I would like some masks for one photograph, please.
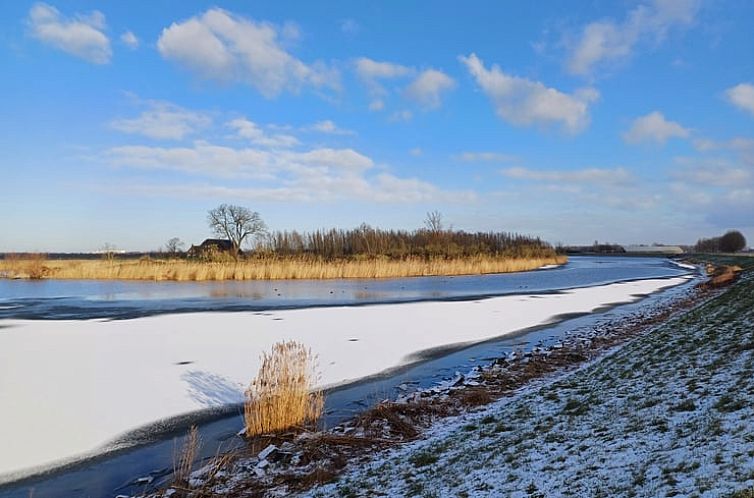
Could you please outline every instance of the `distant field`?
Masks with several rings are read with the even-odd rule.
[[[522,258],[488,256],[484,255],[464,258],[408,259],[344,259],[329,261],[312,259],[286,258],[253,259],[234,262],[205,262],[177,259],[105,260],[47,260],[40,256],[0,260],[0,277],[11,278],[91,279],[148,280],[163,281],[260,280],[295,279],[380,278],[401,277],[503,273],[533,270],[548,265],[559,265],[567,262],[567,257],[559,255]]]

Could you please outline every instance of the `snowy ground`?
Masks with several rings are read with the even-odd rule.
[[[505,398],[476,413],[437,425],[424,439],[374,457],[354,467],[335,483],[312,491],[306,496],[370,496],[475,497],[479,496],[562,497],[754,496],[754,317],[754,278],[751,273],[723,295],[617,350],[614,354],[547,383],[532,386],[515,398]]]
[[[391,305],[293,310],[264,313],[241,312],[168,315],[120,321],[38,321],[0,320],[0,433],[0,481],[13,479],[31,468],[97,452],[110,441],[127,431],[168,417],[240,401],[245,386],[257,372],[260,353],[281,340],[294,339],[308,344],[319,357],[322,385],[329,386],[368,376],[410,361],[410,354],[439,346],[480,341],[546,322],[562,313],[589,312],[603,306],[635,301],[639,296],[684,282],[689,277],[619,283],[540,296],[509,296],[468,302],[429,302]]]

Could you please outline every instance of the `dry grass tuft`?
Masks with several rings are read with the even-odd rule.
[[[194,461],[198,455],[201,444],[201,439],[198,430],[196,426],[191,426],[181,449],[174,453],[173,480],[175,484],[184,484],[188,482],[193,466]]]
[[[466,388],[460,396],[460,400],[463,405],[467,407],[475,407],[485,405],[490,403],[494,400],[488,389],[482,388]]]
[[[270,354],[263,353],[259,372],[246,391],[246,399],[244,407],[245,433],[248,438],[256,436],[274,433],[293,428],[299,428],[317,421],[322,414],[324,403],[322,391],[314,389],[318,378],[315,359],[310,349],[295,341],[275,343]]]

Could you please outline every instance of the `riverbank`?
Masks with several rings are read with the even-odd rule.
[[[527,271],[566,264],[567,256],[553,255],[548,257],[522,258],[481,256],[467,258],[445,259],[408,259],[396,260],[385,258],[371,259],[313,260],[290,258],[250,259],[224,262],[204,262],[183,259],[95,260],[50,260],[35,258],[0,260],[0,276],[7,278],[102,280],[199,281],[238,280],[325,279],[364,278],[396,278],[403,277],[473,275]]]
[[[271,438],[249,454],[236,455],[233,463],[210,462],[195,473],[188,486],[195,496],[286,495],[303,492],[305,496],[501,496],[569,496],[598,496],[601,492],[644,495],[673,494],[715,496],[735,488],[704,466],[704,445],[716,439],[728,454],[713,453],[715,462],[745,487],[753,474],[734,470],[744,457],[739,444],[748,440],[741,424],[750,414],[752,404],[738,402],[727,387],[751,378],[752,359],[734,362],[736,368],[726,368],[730,354],[750,354],[744,326],[751,326],[754,279],[750,270],[741,281],[723,292],[712,286],[701,286],[685,296],[622,321],[575,334],[552,347],[525,354],[513,354],[433,388],[406,394],[394,403],[384,403],[349,422],[324,433]],[[722,324],[733,337],[717,337],[710,345],[709,336]],[[705,479],[690,482],[684,475],[702,468]],[[744,410],[722,426],[716,417]],[[710,436],[702,425],[707,422],[716,428]],[[731,433],[743,440],[731,444]],[[719,399],[707,399],[711,389]],[[709,357],[710,350],[726,357]],[[705,361],[700,364],[694,354],[701,354]],[[719,372],[709,380],[710,370]]]
[[[279,340],[292,339],[311,345],[321,364],[323,386],[337,385],[421,360],[411,354],[443,347],[448,351],[570,316],[638,300],[641,296],[687,281],[687,277],[633,281],[539,295],[517,295],[461,302],[423,302],[406,304],[288,310],[270,312],[194,313],[115,321],[7,320],[0,338],[0,363],[7,374],[0,378],[0,396],[14,400],[3,415],[9,422],[0,427],[0,438],[19,449],[12,454],[0,454],[0,467],[7,481],[29,473],[31,468],[96,451],[107,451],[106,443],[123,433],[158,420],[193,411],[239,402],[247,382],[257,373],[259,354]],[[76,369],[71,367],[70,358],[78,358]],[[133,400],[122,410],[123,400]],[[35,350],[34,356],[20,353]]]

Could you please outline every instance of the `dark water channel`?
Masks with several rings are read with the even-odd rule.
[[[689,271],[663,258],[573,256],[566,265],[553,269],[504,274],[446,277],[421,277],[394,279],[371,279],[180,282],[70,280],[45,280],[37,281],[0,279],[0,318],[43,319],[92,319],[96,318],[127,319],[159,314],[206,311],[253,311],[330,306],[377,304],[433,300],[462,300],[510,294],[550,292],[579,287],[595,286],[622,281],[683,275]]]

